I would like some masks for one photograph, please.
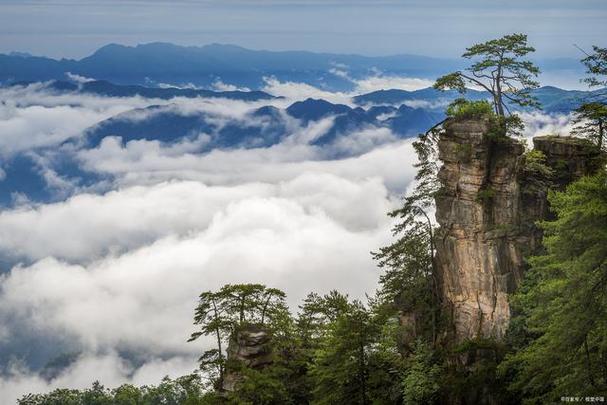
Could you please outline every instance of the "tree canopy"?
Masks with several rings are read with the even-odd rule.
[[[491,97],[495,113],[502,118],[509,109],[508,103],[522,107],[539,107],[538,101],[530,93],[531,89],[539,87],[539,83],[535,79],[540,72],[539,68],[530,61],[523,58],[528,54],[536,50],[527,44],[527,34],[511,34],[469,47],[462,56],[473,61],[472,65],[465,70],[448,74],[437,79],[434,87],[439,90],[452,89],[465,93],[469,86],[480,88],[488,92]]]
[[[209,378],[215,387],[220,387],[224,378],[226,361],[224,351],[226,342],[240,326],[250,323],[258,324],[264,326],[269,321],[280,318],[280,314],[287,311],[284,301],[285,293],[280,290],[259,284],[227,284],[218,291],[206,291],[200,294],[198,305],[195,310],[194,324],[199,326],[199,330],[191,334],[189,341],[193,341],[203,336],[213,336],[215,343],[215,347],[204,352],[199,360],[201,369]]]
[[[583,81],[593,87],[600,86],[607,86],[607,48],[597,46],[593,46],[593,52],[585,57],[582,62],[587,69],[588,76]]]
[[[600,151],[605,147],[605,137],[607,129],[607,105],[597,102],[589,102],[582,105],[575,110],[573,122],[575,126],[574,127],[572,133],[574,135],[585,137],[592,141]]]

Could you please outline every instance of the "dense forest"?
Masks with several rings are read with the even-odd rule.
[[[543,234],[542,248],[526,260],[525,276],[509,299],[512,316],[503,340],[486,336],[456,342],[451,335],[451,317],[442,300],[436,270],[436,240],[439,230],[432,217],[441,187],[438,178],[437,138],[444,132],[444,121],[420,136],[414,144],[418,156],[416,188],[404,198],[402,207],[388,214],[395,218],[394,243],[372,253],[379,267],[380,288],[363,302],[336,291],[323,295],[310,293],[295,313],[286,305],[285,292],[259,284],[236,284],[201,293],[193,320],[196,330],[189,339],[208,348],[201,354],[199,371],[177,379],[166,379],[156,386],[106,388],[96,382],[87,390],[59,389],[47,394],[28,394],[19,401],[19,405],[74,404],[363,404],[507,404],[512,403],[545,404],[577,399],[587,402],[602,402],[607,394],[607,171],[601,159],[593,172],[560,189],[547,184],[551,216],[537,225]],[[467,101],[463,98],[448,106],[446,121],[485,120],[494,139],[516,138],[524,125],[514,110],[540,108],[528,91],[539,85],[534,79],[540,71],[524,56],[534,51],[523,34],[515,34],[469,47],[463,57],[471,61],[470,69],[438,78],[436,89],[456,89],[464,93],[469,86],[483,87],[491,96],[490,101]],[[574,113],[575,136],[587,139],[588,146],[604,159],[607,106],[590,99]],[[587,83],[592,86],[607,87],[607,49],[596,47],[582,60],[588,71]],[[526,170],[549,180],[554,173],[539,151],[526,152]],[[478,198],[491,200],[490,188]]]

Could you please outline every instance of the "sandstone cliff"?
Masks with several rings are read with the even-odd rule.
[[[439,157],[443,164],[439,172],[441,190],[436,198],[436,218],[440,227],[436,239],[436,263],[442,299],[450,319],[452,339],[456,342],[477,338],[490,338],[501,339],[505,334],[510,318],[508,295],[517,288],[525,270],[525,256],[538,250],[541,240],[541,233],[534,223],[548,216],[547,187],[561,187],[592,170],[595,153],[584,141],[566,137],[539,137],[534,140],[535,149],[543,152],[546,158],[545,163],[553,170],[553,175],[535,171],[526,164],[525,148],[521,142],[514,139],[489,136],[489,122],[481,120],[453,120],[447,122],[438,143]]]
[[[242,369],[244,367],[255,369],[260,369],[272,363],[272,353],[270,345],[271,338],[269,333],[264,328],[254,325],[248,325],[235,332],[229,343],[227,354],[227,365],[222,387],[222,391],[234,391],[239,383],[243,380]]]

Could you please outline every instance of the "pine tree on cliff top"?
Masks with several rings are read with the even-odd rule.
[[[536,50],[527,44],[527,34],[512,34],[469,47],[461,57],[473,60],[473,64],[464,71],[457,71],[438,78],[434,86],[438,90],[455,89],[462,93],[466,92],[468,86],[479,87],[490,93],[495,113],[503,118],[509,110],[508,103],[521,107],[539,107],[537,100],[530,94],[530,90],[539,87],[539,83],[535,79],[541,71],[530,61],[522,59],[528,54]]]

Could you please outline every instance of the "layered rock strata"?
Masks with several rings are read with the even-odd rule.
[[[487,120],[452,120],[447,122],[438,143],[439,155],[442,165],[438,175],[441,189],[436,198],[436,219],[440,226],[436,239],[436,263],[442,299],[449,316],[454,342],[478,338],[502,339],[505,334],[510,318],[509,296],[521,282],[525,268],[525,257],[538,251],[541,241],[541,232],[534,223],[548,216],[547,187],[561,187],[593,170],[596,153],[586,142],[568,137],[539,137],[534,140],[535,148],[545,155],[545,163],[554,172],[550,176],[529,169],[526,164],[525,149],[522,142],[508,138],[490,136],[490,126]]]
[[[241,371],[243,367],[255,369],[260,369],[272,363],[271,337],[266,329],[254,325],[250,325],[235,332],[229,344],[227,354],[227,365],[222,387],[222,391],[234,391],[238,385],[244,378]]]

